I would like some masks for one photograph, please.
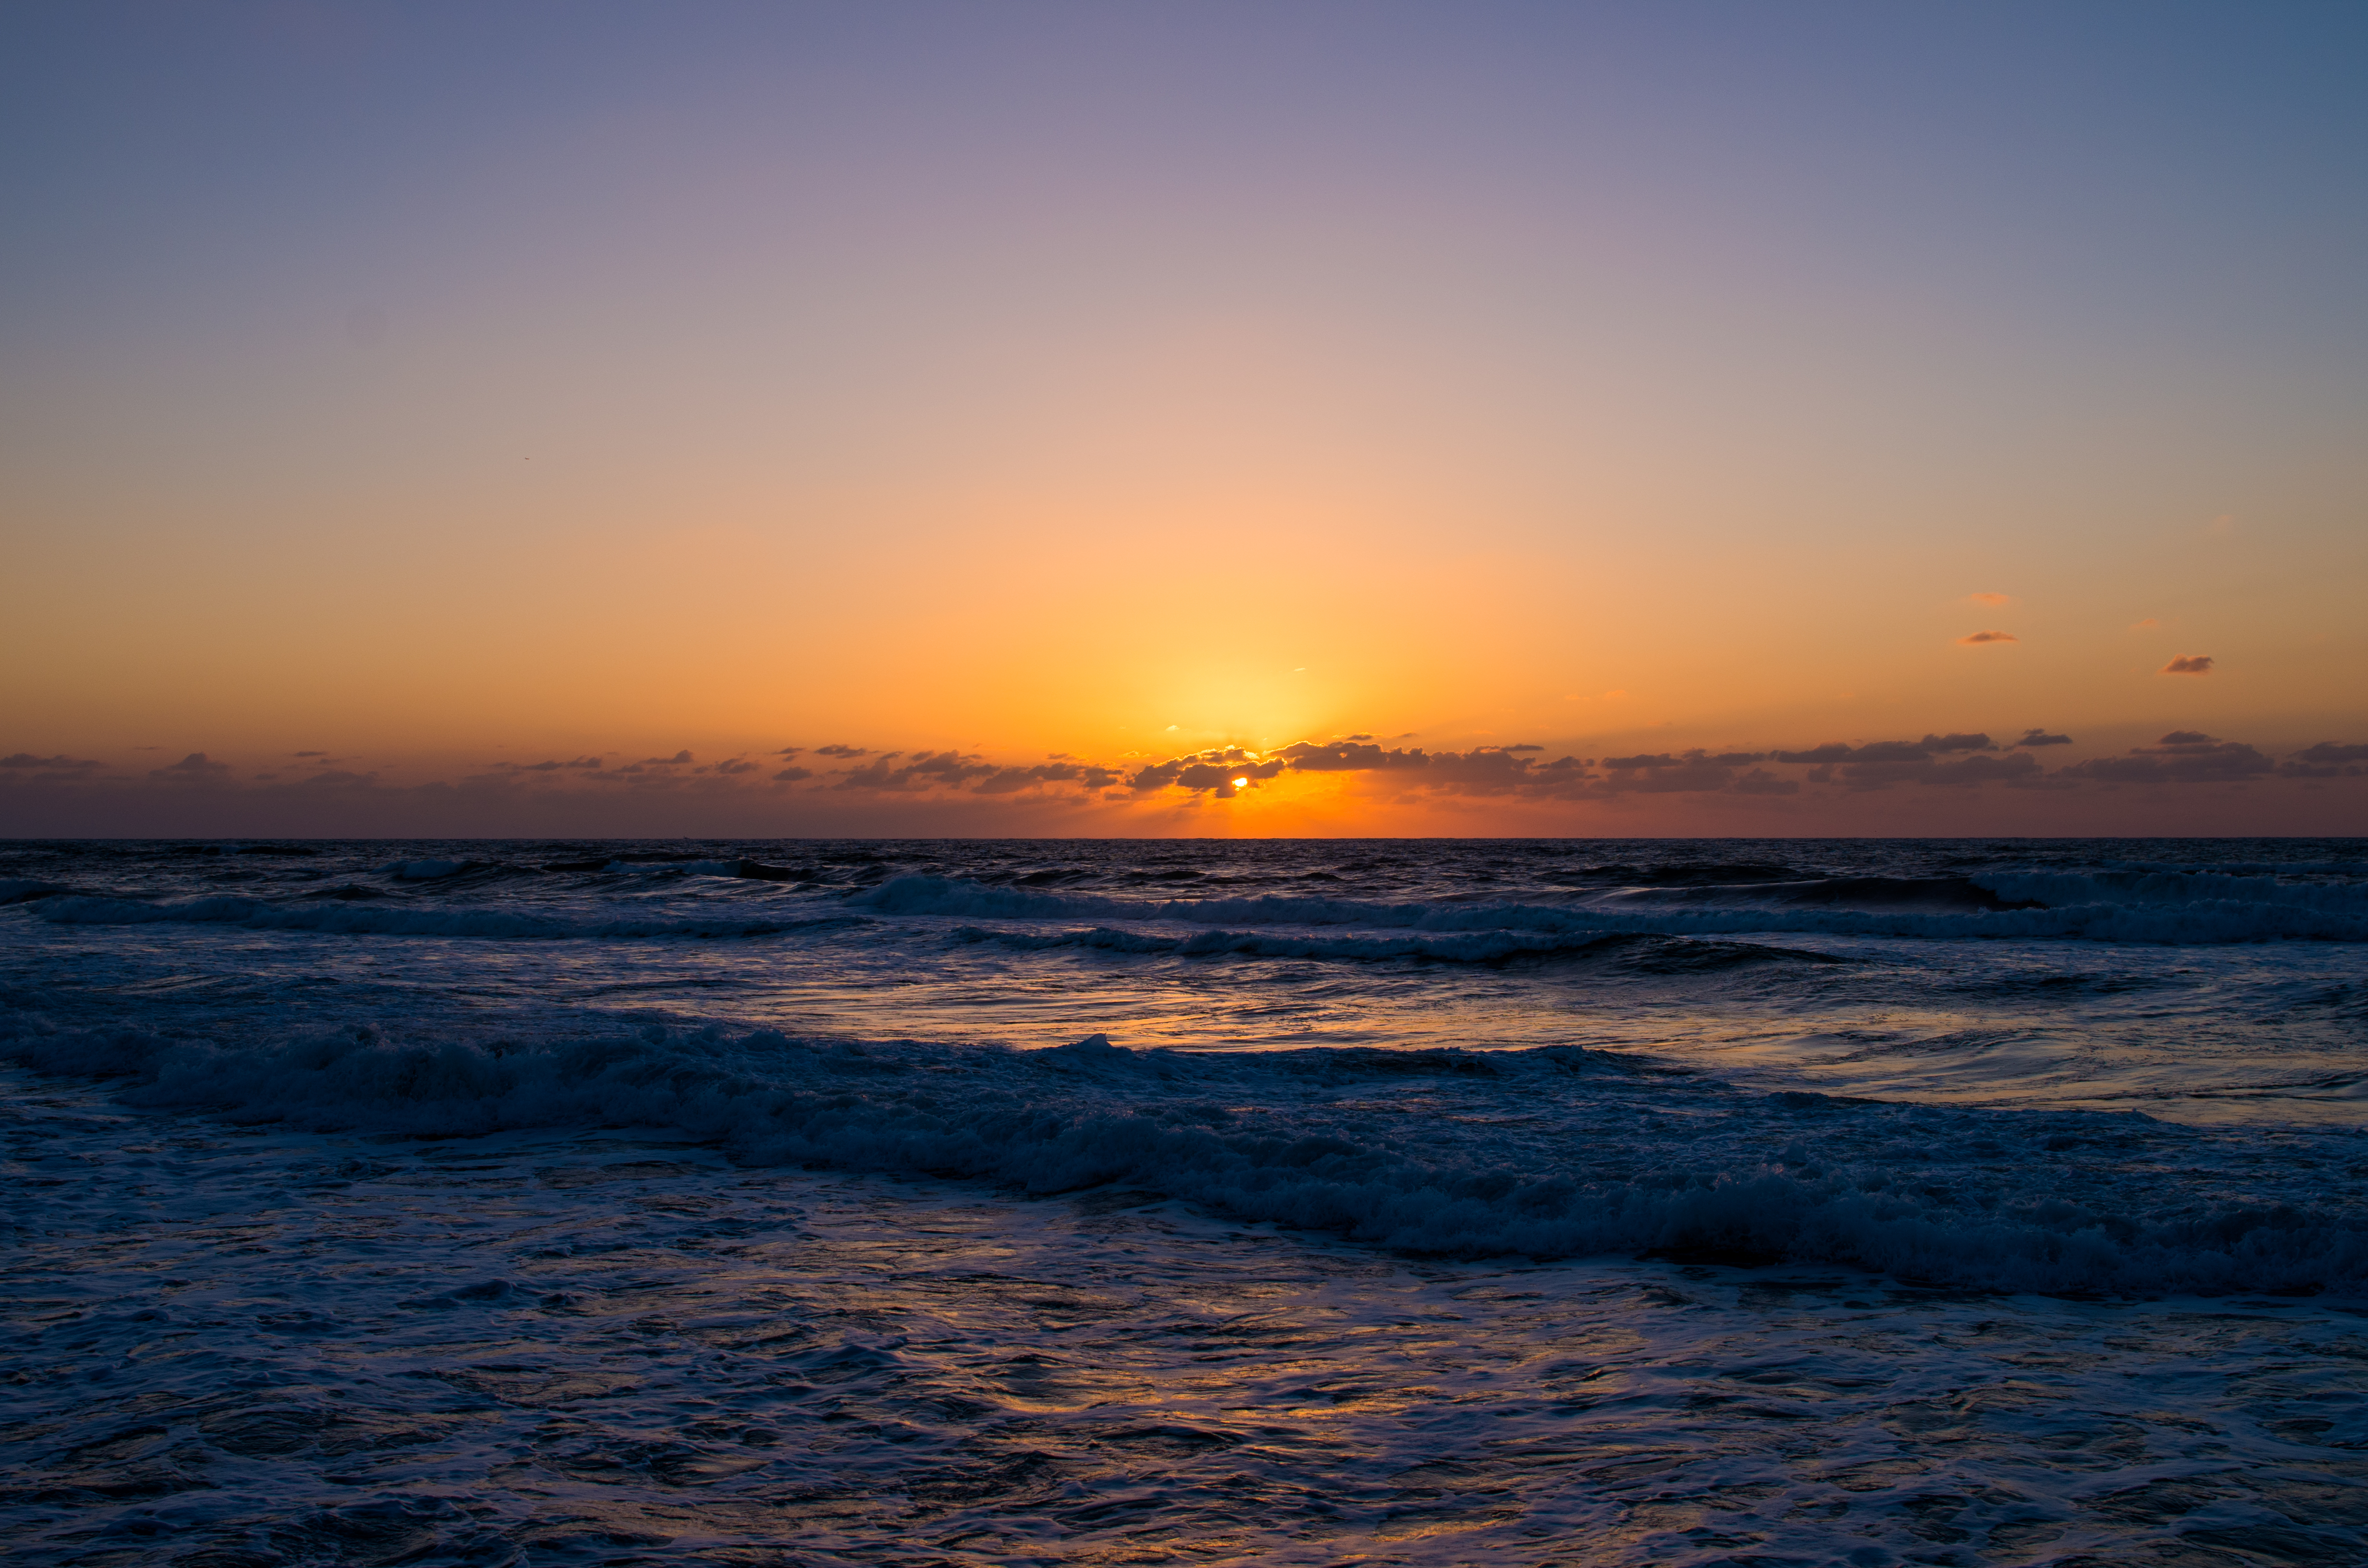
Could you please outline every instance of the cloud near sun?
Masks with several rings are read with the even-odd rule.
[[[1381,743],[1367,735],[1296,742],[1273,749],[1218,746],[1153,760],[1101,764],[1059,755],[1030,764],[998,762],[957,749],[883,752],[841,743],[702,760],[689,750],[612,764],[597,756],[495,764],[457,778],[399,782],[339,767],[255,771],[199,751],[155,768],[119,768],[93,759],[20,753],[0,757],[0,792],[18,797],[222,798],[290,808],[340,802],[447,809],[607,800],[809,802],[998,801],[1053,808],[1183,807],[1333,780],[1388,804],[1436,801],[1582,802],[1654,796],[1800,797],[1861,795],[1900,790],[2067,791],[2142,786],[2233,785],[2368,778],[2368,744],[2324,741],[2281,755],[2198,731],[2172,730],[2152,743],[2046,767],[2037,754],[2077,744],[2071,736],[2033,727],[2009,743],[1979,732],[1760,750],[1692,749],[1588,756],[1521,743],[1443,751]],[[827,767],[774,766],[797,756]]]

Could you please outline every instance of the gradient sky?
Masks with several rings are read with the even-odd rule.
[[[2349,5],[139,5],[71,4],[0,10],[0,833],[2368,833],[2368,10]]]

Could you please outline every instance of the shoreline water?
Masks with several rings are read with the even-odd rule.
[[[2222,846],[2187,872],[1969,845],[1824,846],[1783,862],[1725,846],[1443,849],[985,846],[832,846],[798,882],[737,875],[743,858],[567,861],[322,844],[276,858],[0,846],[0,877],[66,889],[0,911],[0,1042],[12,1228],[8,1525],[27,1562],[2065,1562],[2132,1559],[2352,1562],[2368,1551],[2365,1298],[2368,943],[2318,937],[2179,942],[1769,931],[1580,932],[1552,951],[1358,953],[1342,943],[1510,937],[1639,908],[1991,919],[1960,884],[2117,877],[2156,915],[2258,881],[2256,905],[2341,919],[2368,876],[2368,845]],[[242,900],[240,919],[51,918],[71,898],[150,911]],[[1180,881],[1231,902],[1208,922],[1145,908]],[[404,923],[274,923],[270,911],[400,912]],[[1307,921],[1306,884],[1349,920]]]

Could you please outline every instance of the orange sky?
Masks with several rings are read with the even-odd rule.
[[[2349,757],[2304,748],[2368,743],[2362,230],[2328,213],[2356,104],[2300,43],[2238,47],[2198,22],[2144,61],[2106,29],[2021,39],[1861,15],[1726,51],[1640,12],[1587,21],[1508,6],[1477,28],[1389,10],[1352,35],[1323,6],[1266,23],[1224,8],[1083,26],[1058,6],[982,32],[974,14],[924,7],[914,25],[783,30],[750,14],[666,34],[602,11],[528,83],[394,16],[148,39],[45,23],[16,108],[50,152],[23,151],[0,417],[9,606],[0,647],[1,833],[216,831],[1292,833],[2366,831]],[[1179,754],[1372,734],[1436,756],[1527,744],[1592,763],[1552,790],[1290,768],[1225,801],[1176,788],[894,789],[697,767],[829,744],[1034,767],[1058,753],[1127,778]],[[1637,788],[1602,757],[1773,752],[1981,733],[2002,758],[2034,726],[2072,741],[2028,752],[2049,778],[1811,780],[1806,764],[1757,763],[1787,790]],[[689,749],[672,786],[513,768],[597,755],[614,770]],[[2260,759],[2150,756],[2169,733],[2231,737]],[[231,770],[150,776],[195,753]]]

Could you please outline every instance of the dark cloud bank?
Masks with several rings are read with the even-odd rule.
[[[617,762],[595,756],[495,763],[460,778],[407,783],[328,765],[315,753],[290,772],[251,770],[199,752],[154,768],[119,768],[90,759],[18,752],[0,758],[0,835],[138,834],[427,835],[472,831],[634,834],[764,818],[825,831],[1058,834],[1083,805],[1148,802],[1181,809],[1263,789],[1291,775],[1355,776],[1364,794],[1386,800],[1573,803],[1655,797],[1843,799],[1901,791],[2112,792],[2182,786],[2280,784],[2368,777],[2368,744],[2324,741],[2281,756],[2195,731],[2175,731],[2126,751],[2046,767],[2041,757],[2074,739],[2034,727],[2009,743],[1976,732],[1762,751],[1698,749],[1597,756],[1554,755],[1531,743],[1437,751],[1354,735],[1259,751],[1232,746],[1110,766],[1058,755],[1027,766],[955,751],[883,752],[843,743],[704,760],[689,752]]]

